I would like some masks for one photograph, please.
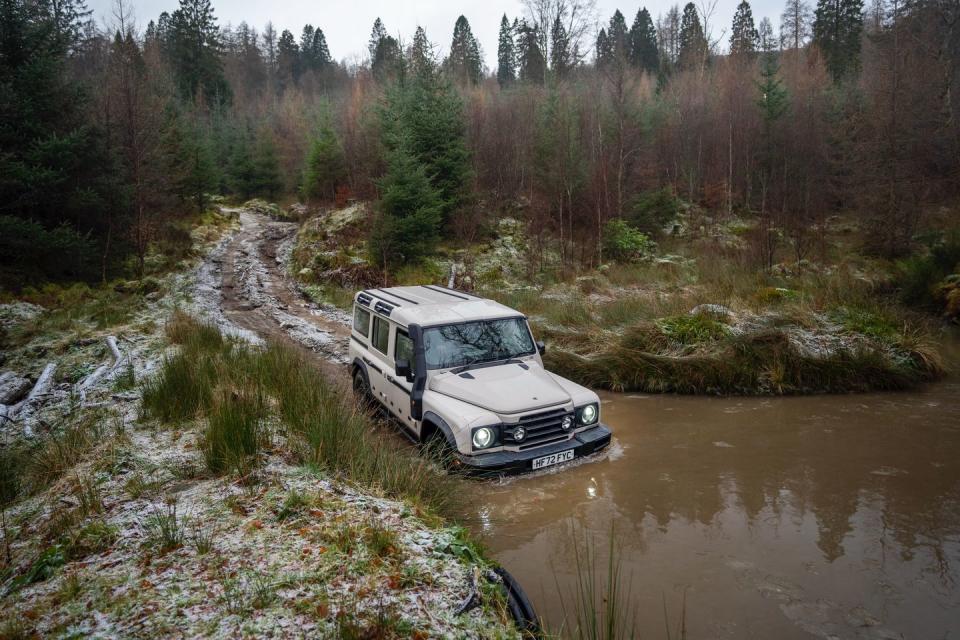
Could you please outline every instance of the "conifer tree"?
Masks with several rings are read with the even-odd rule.
[[[319,130],[311,145],[304,170],[301,185],[301,194],[304,200],[329,202],[335,199],[337,186],[341,184],[346,176],[346,167],[343,150],[340,142],[330,125],[325,123]]]
[[[558,15],[553,24],[551,30],[551,43],[550,52],[551,60],[550,67],[555,77],[559,79],[566,77],[572,66],[570,40],[562,20]]]
[[[403,58],[399,43],[395,38],[387,34],[385,27],[379,17],[375,21],[368,46],[371,58],[371,70],[377,79],[383,81],[398,77],[403,71]]]
[[[299,47],[294,39],[293,34],[288,30],[284,30],[281,34],[277,46],[277,73],[279,88],[281,91],[296,84],[298,80],[300,72],[300,56]]]
[[[598,68],[604,68],[609,64],[612,58],[612,51],[605,27],[601,27],[598,33],[595,46],[596,54],[596,64]]]
[[[439,240],[443,209],[440,195],[429,179],[426,168],[418,159],[406,134],[401,134],[387,154],[385,175],[376,183],[380,193],[378,211],[369,240],[369,249],[373,260],[388,270],[403,264],[415,263],[433,253]]]
[[[417,26],[409,54],[411,69],[415,75],[428,75],[435,71],[436,63],[433,44],[429,40],[422,26]]]
[[[500,86],[504,88],[513,83],[516,79],[516,56],[513,29],[505,13],[501,20],[498,42],[498,58],[497,79]]]
[[[483,74],[483,63],[478,42],[472,33],[469,23],[462,14],[456,21],[446,66],[455,81],[463,85],[474,84],[479,84]]]
[[[659,69],[659,57],[656,31],[649,11],[644,6],[637,13],[629,34],[630,48],[629,59],[632,66],[655,74]]]
[[[700,67],[706,60],[708,52],[708,46],[697,8],[693,2],[689,2],[684,7],[681,19],[679,38],[678,66],[682,69],[692,69]]]
[[[517,37],[518,69],[518,76],[522,81],[542,84],[545,80],[547,65],[541,43],[539,31],[537,27],[522,20],[517,24],[515,30]]]
[[[258,138],[253,153],[253,168],[254,180],[252,185],[253,193],[274,199],[283,188],[283,183],[275,143],[270,133],[262,133]]]
[[[321,28],[317,28],[314,33],[312,44],[312,56],[318,68],[321,70],[332,63],[332,59],[325,36]]]
[[[730,54],[734,56],[751,56],[756,52],[759,44],[759,34],[755,26],[751,8],[747,0],[742,0],[738,6],[733,17],[730,41]]]
[[[629,34],[625,19],[623,15],[619,10],[616,10],[610,19],[606,33],[607,43],[610,53],[615,59],[626,60],[629,53]]]
[[[813,39],[825,57],[827,67],[834,79],[839,80],[849,73],[858,69],[863,25],[863,0],[818,0],[813,27]]]
[[[170,58],[182,96],[193,99],[200,90],[206,99],[215,103],[229,102],[231,95],[230,87],[223,74],[221,58],[221,36],[210,0],[180,0],[180,6],[170,17]]]

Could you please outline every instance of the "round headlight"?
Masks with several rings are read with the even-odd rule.
[[[565,430],[569,430],[573,425],[573,417],[568,415],[563,418],[561,423],[561,427]]]
[[[523,441],[526,435],[525,427],[520,426],[513,430],[513,437],[515,441],[519,442]]]
[[[582,423],[586,425],[591,424],[597,419],[597,410],[596,405],[591,404],[584,407],[581,412],[581,417]]]
[[[494,434],[492,428],[484,427],[475,431],[472,438],[473,446],[478,449],[483,449],[488,447],[494,442]]]

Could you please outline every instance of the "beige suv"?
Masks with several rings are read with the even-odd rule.
[[[436,438],[451,450],[453,463],[479,471],[499,473],[537,470],[585,456],[608,446],[612,432],[600,422],[600,402],[595,392],[545,370],[541,358],[545,345],[535,342],[525,315],[496,302],[439,286],[426,285],[363,290],[355,295],[350,355],[354,392],[362,398],[380,403],[402,426],[405,433],[416,442],[427,443]]]

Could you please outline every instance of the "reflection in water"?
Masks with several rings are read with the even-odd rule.
[[[612,524],[621,547],[625,575],[632,576],[634,598],[646,637],[657,637],[663,627],[663,600],[675,608],[685,590],[689,637],[757,638],[862,637],[944,638],[960,635],[960,412],[960,386],[955,379],[920,393],[771,399],[603,395],[604,420],[614,427],[616,442],[613,453],[595,462],[484,486],[483,497],[470,514],[496,557],[521,580],[543,615],[556,625],[562,620],[557,589],[570,589],[575,545],[591,535],[604,545]]]

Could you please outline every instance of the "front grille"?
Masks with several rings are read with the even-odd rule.
[[[512,428],[522,425],[525,429],[527,435],[519,446],[520,451],[568,439],[571,431],[564,431],[561,425],[563,417],[574,414],[564,409],[554,409],[522,417],[516,425],[507,425],[505,431],[511,431],[505,435],[505,444],[517,444],[512,437]]]

